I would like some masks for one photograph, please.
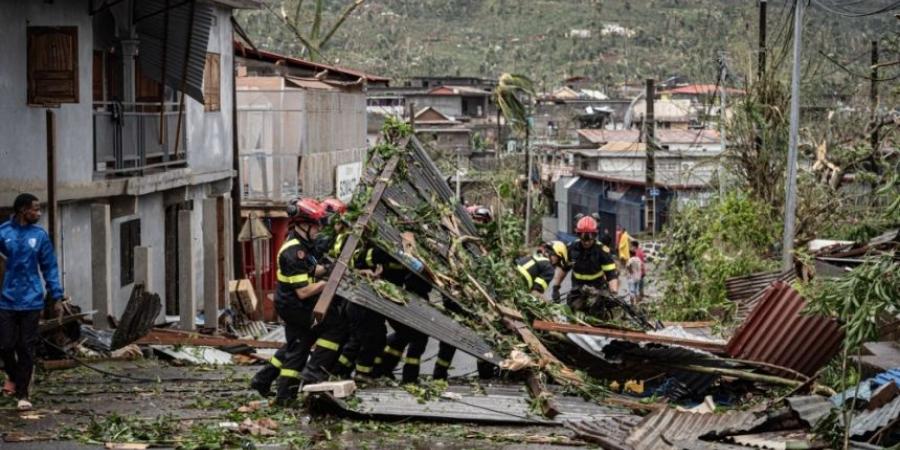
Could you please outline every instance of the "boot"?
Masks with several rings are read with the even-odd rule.
[[[293,378],[279,377],[277,384],[277,393],[275,403],[276,406],[286,407],[291,405],[297,398],[301,385],[301,380]]]
[[[271,386],[279,374],[279,369],[268,363],[264,368],[257,372],[251,380],[250,384],[250,388],[257,391],[262,397],[268,397],[272,395]]]
[[[433,379],[438,380],[448,380],[448,375],[449,367],[437,364],[434,366]]]
[[[402,374],[402,384],[413,384],[418,383],[418,381],[420,370],[420,366],[417,364],[404,364]]]

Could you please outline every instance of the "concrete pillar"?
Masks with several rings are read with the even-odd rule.
[[[202,206],[203,225],[202,229],[203,261],[203,301],[205,321],[205,326],[217,330],[219,284],[218,279],[218,213],[217,209],[218,199],[214,197],[203,199]]]
[[[136,97],[135,88],[136,62],[135,58],[137,57],[139,46],[139,40],[121,40],[122,52],[123,76],[123,97],[122,101],[125,103],[133,103]]]
[[[151,285],[152,279],[151,248],[144,246],[134,247],[134,280],[135,284],[142,284],[146,292],[155,292]]]
[[[191,221],[192,211],[184,210],[178,212],[178,292],[180,321],[179,328],[183,330],[191,331],[195,330],[196,303],[194,285],[194,268],[192,255],[193,251],[192,232],[192,225]]]
[[[223,197],[223,212],[222,216],[223,220],[224,238],[224,247],[225,254],[223,259],[224,263],[223,273],[224,275],[223,285],[219,287],[222,292],[222,297],[225,303],[224,307],[229,307],[229,302],[230,296],[228,291],[229,283],[234,278],[233,269],[234,266],[233,261],[234,233],[232,217],[232,204],[231,199],[227,197]]]
[[[91,204],[91,242],[92,246],[91,255],[92,275],[92,309],[96,310],[92,317],[94,328],[104,330],[109,329],[108,316],[112,314],[112,243],[110,213],[110,207],[106,204]]]

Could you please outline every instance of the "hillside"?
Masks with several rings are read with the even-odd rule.
[[[521,72],[548,88],[566,76],[587,75],[600,84],[655,77],[661,79],[679,75],[700,82],[715,82],[718,53],[726,50],[729,69],[734,75],[733,85],[746,78],[756,60],[757,2],[752,0],[654,0],[648,1],[554,0],[369,0],[345,23],[325,49],[325,56],[333,62],[393,77],[437,74],[494,77],[503,72]],[[831,54],[835,60],[850,64],[851,70],[864,73],[872,37],[896,35],[896,20],[890,15],[865,18],[847,18],[812,8],[808,11],[805,38],[807,57],[806,77],[816,77],[815,89],[828,93],[860,84],[819,53]],[[303,49],[270,10],[240,13],[239,19],[258,46],[296,55]],[[790,8],[782,1],[769,1],[769,42],[775,54],[783,56],[790,37]],[[349,0],[328,2],[325,24],[332,23],[336,14]],[[275,0],[273,10],[278,11],[282,1],[288,11],[293,11],[297,0]],[[313,17],[312,1],[303,5],[304,17]]]

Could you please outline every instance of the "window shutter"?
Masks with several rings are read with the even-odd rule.
[[[27,47],[28,103],[32,105],[43,105],[65,103],[78,103],[79,99],[78,54],[78,40],[77,27],[27,27]]]
[[[221,89],[220,80],[220,55],[215,53],[207,53],[204,71],[203,91],[205,111],[218,111],[221,109],[220,98]]]

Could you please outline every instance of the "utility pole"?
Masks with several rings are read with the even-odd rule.
[[[804,0],[795,0],[794,23],[793,56],[791,87],[790,116],[789,142],[787,168],[786,193],[782,261],[783,269],[787,270],[793,267],[793,254],[796,214],[797,190],[796,180],[797,176],[798,132],[799,127],[801,50],[804,4]]]
[[[526,119],[525,142],[525,156],[526,168],[525,172],[526,176],[526,197],[525,220],[525,226],[524,241],[526,248],[529,244],[530,240],[530,226],[531,218],[532,196],[532,170],[530,144],[530,139],[531,119],[530,113]]]
[[[765,75],[766,63],[766,37],[767,29],[766,31],[767,17],[767,0],[760,0],[759,5],[759,20],[758,29],[759,33],[758,52],[758,57],[757,80],[761,81]]]
[[[879,144],[879,139],[877,126],[878,116],[877,112],[878,106],[878,90],[877,86],[878,72],[878,63],[879,57],[877,40],[871,42],[872,47],[871,52],[870,96],[869,94],[872,111],[872,132],[870,138],[870,142],[873,152],[872,161],[876,160],[874,153],[877,149]]]
[[[646,79],[646,86],[645,100],[646,104],[646,113],[644,119],[646,158],[645,182],[646,186],[646,201],[645,211],[646,217],[645,222],[652,235],[655,236],[656,228],[656,197],[658,194],[655,184],[655,147],[656,143],[655,134],[655,116],[654,112],[655,94],[655,83],[654,79]]]
[[[720,119],[719,126],[721,151],[723,155],[726,150],[726,129],[725,125],[726,115],[726,88],[725,84],[727,75],[727,68],[725,52],[720,52],[720,59],[719,85],[720,93]],[[725,194],[725,177],[724,172],[725,168],[723,164],[720,164],[718,172],[719,195],[721,199]]]

